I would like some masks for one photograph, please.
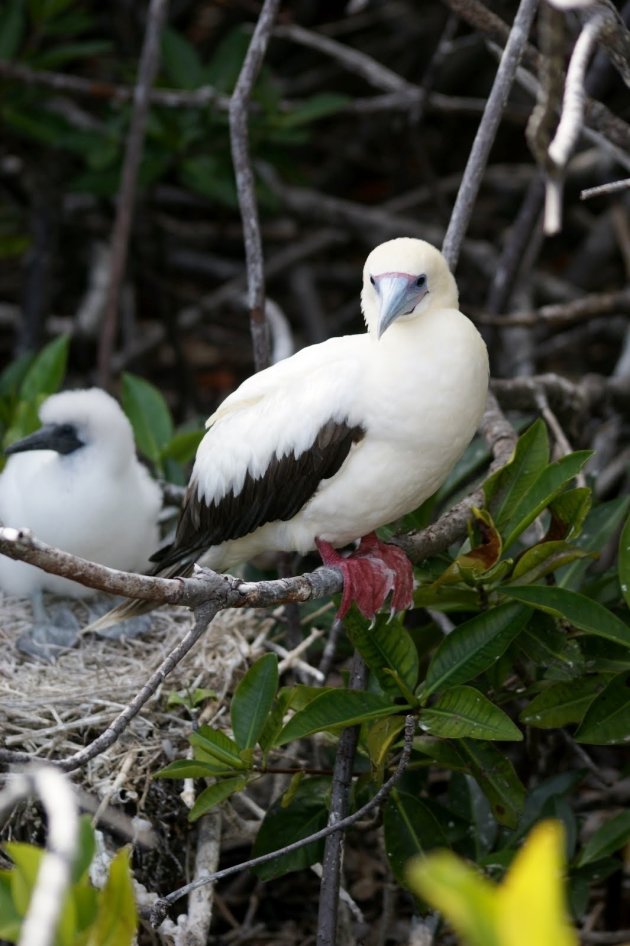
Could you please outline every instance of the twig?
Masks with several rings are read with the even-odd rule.
[[[154,926],[159,925],[169,906],[201,885],[216,882],[241,871],[251,869],[325,838],[331,833],[342,831],[356,823],[382,804],[400,779],[407,767],[411,753],[416,726],[415,716],[409,715],[405,718],[404,741],[400,759],[393,774],[367,803],[353,813],[334,824],[330,824],[319,831],[275,851],[264,854],[242,863],[225,868],[205,878],[186,885],[170,893],[155,904],[151,912],[151,921]]]
[[[466,231],[471,218],[478,191],[488,158],[527,39],[536,10],[538,0],[521,0],[495,78],[469,157],[443,244],[442,251],[451,269],[455,270]]]
[[[99,383],[104,389],[109,386],[112,369],[112,357],[118,321],[118,306],[122,281],[124,276],[139,169],[150,102],[148,92],[154,81],[159,63],[159,46],[163,23],[166,15],[168,0],[151,0],[147,16],[147,24],[139,66],[137,83],[134,92],[130,126],[126,144],[116,214],[111,239],[111,264],[110,279],[98,354],[98,371]]]
[[[531,312],[516,312],[506,315],[478,315],[478,321],[483,324],[510,327],[514,326],[525,327],[533,327],[547,324],[554,328],[560,328],[613,313],[630,311],[630,288],[609,292],[589,294],[565,303],[549,304]]]
[[[280,4],[280,0],[265,0],[259,17],[230,103],[229,116],[231,149],[244,234],[251,330],[255,366],[258,371],[269,364],[269,348],[265,312],[265,295],[263,253],[255,191],[255,181],[249,151],[248,109],[254,85],[264,58],[273,26]]]
[[[317,935],[316,942],[318,946],[335,946],[336,941],[339,898],[343,852],[343,833],[335,832],[327,837],[322,862],[322,878],[319,901]],[[349,809],[353,767],[360,727],[354,725],[344,730],[339,740],[331,786],[331,799],[328,824],[334,825],[347,816]],[[367,668],[359,652],[355,651],[351,670],[350,689],[364,689],[367,681]]]
[[[54,942],[66,892],[71,882],[71,871],[76,852],[78,837],[78,812],[73,790],[67,778],[53,767],[39,766],[10,777],[0,796],[0,817],[13,808],[16,803],[37,794],[45,808],[48,824],[47,846],[37,876],[36,884],[21,928],[18,946],[49,946]]]
[[[585,189],[580,192],[580,199],[584,200],[603,195],[619,192],[630,188],[630,178],[626,178],[621,180],[615,181]]]

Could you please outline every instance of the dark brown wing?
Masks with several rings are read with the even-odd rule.
[[[263,476],[254,479],[248,472],[241,491],[236,495],[229,493],[216,503],[206,504],[199,498],[196,481],[191,481],[184,502],[173,543],[159,550],[151,559],[156,565],[155,571],[169,570],[175,565],[185,566],[196,561],[209,547],[244,536],[268,522],[290,520],[315,493],[321,481],[328,479],[337,473],[353,445],[365,437],[365,430],[360,425],[350,426],[348,422],[330,420],[320,428],[311,446],[298,456],[291,454],[281,457],[274,456]]]

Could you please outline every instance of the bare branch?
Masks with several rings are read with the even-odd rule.
[[[265,55],[273,26],[280,4],[280,0],[265,0],[258,20],[231,100],[229,112],[231,148],[244,235],[248,286],[248,295],[255,368],[259,370],[269,365],[269,344],[266,325],[263,253],[255,191],[255,182],[249,150],[248,110],[253,88]]]
[[[630,177],[625,179],[607,183],[582,190],[579,197],[584,200],[594,197],[616,193],[630,188]]]
[[[475,202],[489,155],[526,42],[539,0],[521,0],[519,7],[496,74],[494,83],[471,150],[462,182],[443,243],[442,250],[451,270],[455,270],[466,231],[472,215]]]
[[[99,384],[104,388],[109,387],[112,367],[112,357],[118,321],[118,307],[122,282],[125,270],[131,226],[137,188],[137,180],[150,102],[148,92],[154,81],[159,64],[159,43],[167,8],[167,0],[151,0],[147,16],[147,26],[140,60],[137,85],[134,90],[133,107],[122,170],[116,213],[111,239],[111,263],[110,280],[98,354],[98,370]]]

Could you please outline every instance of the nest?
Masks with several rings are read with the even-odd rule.
[[[171,608],[153,612],[149,631],[131,640],[85,635],[78,646],[61,654],[54,663],[43,663],[19,652],[15,643],[32,625],[31,602],[0,594],[0,715],[5,749],[27,753],[34,759],[66,759],[104,731],[129,703],[190,627],[192,615],[186,608]],[[261,626],[274,623],[267,614],[250,610],[230,610],[219,613],[203,636],[147,702],[116,743],[91,761],[76,777],[84,789],[114,804],[121,793],[142,797],[155,771],[170,760],[186,754],[194,714],[187,708],[187,698],[198,688],[215,691],[217,699],[210,699],[200,714],[215,725],[225,712],[225,697],[255,655],[248,641],[261,641]],[[74,599],[70,604],[82,627],[90,621],[87,603]],[[183,701],[168,700],[176,692]]]

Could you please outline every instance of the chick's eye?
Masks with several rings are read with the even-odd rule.
[[[419,289],[420,288],[424,287],[426,284],[426,275],[423,274],[418,277],[416,281],[416,285]]]
[[[371,274],[370,276],[370,283],[374,286],[376,285],[374,277]]]

